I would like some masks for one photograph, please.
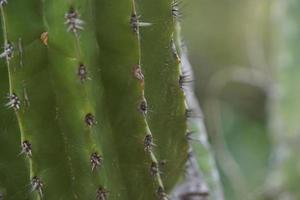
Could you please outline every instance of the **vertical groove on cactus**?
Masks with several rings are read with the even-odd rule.
[[[82,83],[84,86],[77,91],[79,94],[83,89],[83,101],[79,103],[83,105],[83,107],[88,113],[84,116],[84,120],[85,124],[89,127],[88,132],[86,137],[86,143],[89,148],[88,149],[91,156],[90,157],[91,169],[93,173],[97,168],[101,168],[103,161],[103,157],[97,153],[100,151],[100,146],[93,141],[97,140],[93,135],[94,131],[93,130],[93,126],[97,124],[96,118],[93,114],[88,112],[93,109],[94,110],[91,100],[93,97],[86,88],[88,85],[83,82]],[[84,58],[81,47],[79,35],[79,31],[83,31],[84,29],[83,24],[84,26],[84,21],[80,19],[80,15],[74,6],[73,2],[72,2],[68,11],[65,15],[65,23],[68,27],[67,26],[67,31],[72,33],[74,37],[74,44],[76,55],[73,55],[77,61],[79,66],[84,72],[79,71],[80,75],[81,82],[84,78],[86,71],[87,70],[83,63],[84,63]],[[100,179],[98,172],[96,176]],[[78,66],[74,66],[75,69]]]

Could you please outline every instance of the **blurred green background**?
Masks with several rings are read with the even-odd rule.
[[[300,164],[298,155],[300,151],[300,127],[298,122],[300,118],[300,28],[300,1],[296,0],[185,0],[180,3],[183,14],[182,22],[184,39],[189,51],[189,58],[194,68],[196,92],[203,110],[210,140],[217,162],[220,173],[226,200],[300,200]]]

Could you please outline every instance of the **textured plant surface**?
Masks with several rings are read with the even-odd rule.
[[[9,1],[0,0],[2,31],[1,42],[4,46],[1,63],[1,104],[7,106],[0,109],[0,198],[12,200],[35,199],[63,200],[78,199],[95,199],[99,200],[114,199],[168,199],[167,194],[184,175],[186,161],[188,157],[188,145],[185,134],[193,127],[186,122],[186,118],[195,118],[193,111],[186,105],[182,84],[188,82],[181,71],[179,53],[180,45],[174,42],[179,37],[176,33],[177,18],[179,14],[177,2],[154,0],[90,0],[86,1],[76,0],[63,1],[37,0],[26,1],[20,0]],[[202,159],[211,162],[211,155]],[[207,196],[201,193],[196,195]]]

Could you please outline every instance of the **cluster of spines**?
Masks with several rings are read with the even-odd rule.
[[[72,5],[69,10],[65,15],[65,23],[67,26],[67,30],[68,32],[72,32],[76,35],[78,35],[79,30],[83,30],[83,27],[84,21],[80,19],[80,15],[78,13],[74,8]]]
[[[34,176],[31,180],[31,184],[32,192],[37,191],[40,197],[42,198],[43,196],[43,185],[44,185],[41,179],[36,176]]]
[[[141,27],[146,26],[150,26],[151,24],[152,23],[144,22],[140,22],[140,16],[137,15],[135,11],[133,11],[131,15],[130,21],[130,25],[133,32],[139,34],[138,31],[140,26]]]
[[[90,78],[88,78],[88,74],[87,67],[83,64],[81,63],[78,68],[78,70],[77,74],[79,78],[82,83],[86,81],[86,80]]]
[[[7,44],[6,42],[4,49],[4,53],[3,51],[0,55],[0,58],[6,58],[8,60],[12,58],[13,56],[14,48],[11,42],[7,41]]]
[[[100,186],[97,191],[96,198],[96,200],[107,200],[108,198],[108,193],[109,193],[107,189],[101,186]]]
[[[97,124],[97,122],[95,116],[91,113],[89,113],[85,115],[84,121],[87,126],[91,127]]]
[[[95,152],[91,154],[90,160],[92,167],[92,171],[93,171],[97,168],[102,166],[103,161],[103,157],[96,152]]]
[[[181,11],[180,10],[180,3],[182,3],[178,0],[174,0],[171,5],[172,16],[176,19],[179,19],[182,15]]]
[[[16,111],[20,109],[21,102],[20,101],[19,97],[14,93],[13,93],[9,95],[8,98],[9,100],[7,104],[6,105],[7,107],[15,109]]]
[[[19,155],[24,154],[27,156],[32,157],[32,147],[31,143],[27,140],[26,140],[22,142],[21,149],[22,149],[20,153],[21,154]]]

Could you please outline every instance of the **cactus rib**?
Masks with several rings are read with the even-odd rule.
[[[5,48],[9,44],[7,30],[7,24],[3,5],[5,4],[1,3],[0,6],[1,16],[2,24],[3,36],[4,40],[4,44]],[[6,54],[5,58],[7,67],[8,75],[9,96],[11,97],[14,93],[13,92],[13,87],[12,76],[10,60],[8,59],[10,59]],[[14,109],[18,124],[20,135],[20,139],[21,139],[20,143],[22,147],[23,141],[25,141],[25,134],[23,126],[19,113],[19,105],[17,109]],[[29,173],[29,177],[33,177],[32,161],[30,157],[28,157]],[[5,3],[7,3],[6,0]]]
[[[158,185],[158,187],[160,191],[157,191],[157,193],[160,199],[162,200],[166,200],[167,198],[167,197],[164,191],[165,189],[161,176],[158,168],[158,172],[157,172],[153,174]],[[139,30],[140,26],[138,25],[137,25],[135,32],[136,32],[138,42],[138,66],[141,66],[141,53],[140,34]],[[147,120],[145,112],[144,115],[144,121],[146,128],[147,131],[145,137],[147,136],[147,135],[152,137],[153,139],[152,133],[149,126]],[[158,161],[154,153],[150,148],[149,151],[148,151],[150,155],[151,163],[155,163],[158,167]],[[135,16],[137,16],[136,5],[136,4],[135,0],[132,0],[133,14]],[[143,84],[142,91],[142,98],[145,99],[145,94],[144,96],[145,91],[144,90],[145,84]],[[139,19],[136,19],[138,24],[139,24]]]

